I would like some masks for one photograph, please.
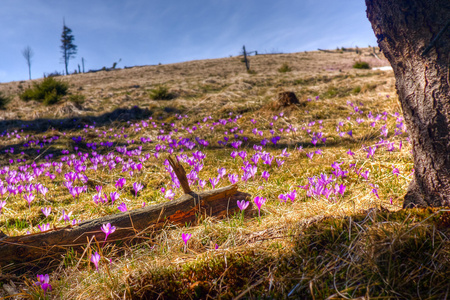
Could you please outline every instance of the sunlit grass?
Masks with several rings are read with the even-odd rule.
[[[164,190],[172,189],[179,198],[183,190],[175,188],[164,163],[173,138],[177,143],[187,138],[196,147],[178,146],[172,155],[177,155],[188,173],[195,168],[193,152],[200,151],[205,154],[198,178],[207,182],[203,189],[196,180],[191,186],[194,191],[212,189],[210,179],[219,177],[218,168],[225,168],[226,172],[215,188],[230,185],[228,174],[237,174],[240,190],[255,196],[266,198],[258,218],[257,210],[247,213],[244,219],[239,212],[219,221],[213,218],[200,219],[198,224],[168,225],[159,232],[149,232],[140,243],[132,245],[119,244],[102,246],[102,241],[91,241],[82,252],[71,250],[46,265],[27,271],[20,266],[8,266],[6,271],[19,274],[29,285],[23,289],[35,296],[42,292],[32,284],[38,274],[49,273],[53,290],[48,295],[54,298],[100,299],[139,296],[150,298],[218,298],[271,296],[276,298],[289,296],[325,298],[336,295],[355,298],[363,295],[411,297],[417,296],[407,283],[394,280],[399,274],[391,263],[385,270],[385,258],[410,259],[405,249],[423,250],[410,247],[412,232],[427,243],[441,233],[426,229],[441,220],[437,217],[419,224],[433,212],[423,213],[414,210],[411,217],[401,210],[403,196],[411,179],[413,166],[410,146],[401,119],[401,110],[394,95],[392,75],[351,70],[352,74],[298,76],[294,71],[282,75],[274,69],[274,73],[249,75],[238,83],[225,79],[218,83],[201,83],[192,80],[192,88],[202,94],[199,105],[186,109],[184,99],[176,98],[152,111],[143,119],[97,125],[87,119],[73,127],[55,128],[40,133],[21,129],[9,131],[1,138],[3,173],[0,177],[5,186],[10,171],[27,165],[30,172],[42,165],[45,171],[31,183],[40,183],[49,189],[45,196],[35,191],[36,199],[29,205],[21,194],[11,195],[7,192],[2,197],[7,203],[0,214],[0,230],[11,236],[40,232],[37,226],[49,223],[52,228],[67,225],[61,218],[63,208],[66,213],[72,212],[69,223],[97,218],[119,212],[117,207],[123,202],[129,210],[166,201]],[[282,84],[302,96],[305,106],[274,110],[269,107],[274,87]],[[328,195],[312,193],[310,187],[319,176],[331,176],[337,166],[346,173],[325,187],[333,190]],[[86,186],[86,190],[73,198],[65,184],[78,160],[88,181],[76,179],[72,186]],[[232,151],[246,152],[245,161],[258,167],[255,176],[243,181],[245,165],[240,155],[231,156]],[[102,198],[116,192],[121,195],[112,205],[110,200],[103,203],[94,197],[100,185]],[[296,190],[296,200],[281,201],[279,196]],[[90,258],[96,251],[101,255],[97,271]],[[92,159],[95,155],[104,155],[95,168]],[[443,247],[448,239],[442,234],[437,247]],[[143,184],[143,188],[135,195],[134,182]],[[41,210],[51,206],[51,214],[46,218]],[[181,233],[193,235],[185,245]],[[251,159],[257,152],[261,157],[256,165]],[[264,163],[264,154],[273,158],[271,164]],[[448,266],[443,265],[444,271],[433,273],[440,279]],[[402,237],[393,249],[392,242],[396,236]],[[243,142],[236,149],[231,145],[234,140]],[[127,180],[123,187],[116,187],[121,178]],[[336,184],[344,186],[346,190],[338,193]],[[410,264],[407,269],[413,272],[418,265]],[[380,256],[369,256],[374,251],[380,251]],[[267,180],[261,177],[264,171],[269,174]],[[372,156],[368,148],[377,148]],[[274,144],[271,139],[278,136],[279,140]],[[390,250],[379,250],[383,244]],[[429,293],[439,295],[440,291]]]

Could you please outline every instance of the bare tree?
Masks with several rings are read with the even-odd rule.
[[[34,54],[30,46],[26,46],[22,51],[22,54],[26,60],[28,66],[29,72],[29,78],[31,81],[31,66],[32,58]]]
[[[404,199],[403,207],[450,206],[450,69],[450,0],[366,0],[367,14],[381,49],[393,68],[396,79],[396,87],[399,98],[412,143],[414,160],[414,175]]]

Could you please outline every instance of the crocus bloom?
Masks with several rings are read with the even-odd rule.
[[[258,209],[258,215],[260,218],[260,212],[261,206],[265,203],[266,199],[267,198],[260,197],[258,196],[254,198],[254,203],[257,205]]]
[[[101,257],[100,256],[98,252],[95,252],[95,253],[91,255],[90,261],[95,265],[97,272],[98,270],[98,264],[100,260]]]
[[[0,199],[0,213],[1,211],[6,204],[6,201],[1,201]]]
[[[367,158],[373,157],[376,150],[376,147],[369,147],[364,150],[367,151]]]
[[[109,223],[105,224],[103,224],[101,228],[101,229],[105,234],[105,241],[106,241],[108,236],[116,230],[116,227],[115,226],[111,226],[111,224]]]
[[[270,175],[269,172],[265,171],[263,171],[261,175],[262,178],[266,180],[266,183]]]
[[[135,196],[137,196],[137,193],[141,190],[143,189],[143,185],[141,183],[135,182],[134,184],[133,182],[133,187],[135,191]]]
[[[228,178],[231,184],[235,184],[238,180],[238,175],[236,174],[228,174]]]
[[[126,179],[125,178],[121,178],[117,180],[116,185],[115,183],[116,188],[121,189],[122,189],[126,182]]]
[[[62,212],[62,216],[57,220],[59,221],[64,220],[65,224],[68,221],[70,221],[70,217],[72,214],[72,212],[68,212],[70,213],[66,214],[63,208]]]
[[[206,184],[206,181],[205,180],[201,180],[201,178],[198,182],[198,186],[199,185],[202,190]]]
[[[44,294],[45,294],[47,290],[52,290],[52,286],[49,283],[49,276],[48,274],[42,275],[44,274],[39,274],[41,275],[37,275],[38,282],[35,283],[35,285],[39,285],[44,290]]]
[[[292,201],[290,202],[294,202],[295,198],[296,198],[297,194],[296,190],[295,190],[291,191],[292,192],[286,194],[286,200],[289,199]]]
[[[398,178],[398,176],[400,173],[399,174],[399,169],[394,166],[392,166],[393,168],[392,173],[396,175]]]
[[[165,193],[165,197],[171,200],[174,198],[175,194],[171,189],[167,190]]]
[[[31,193],[27,194],[24,194],[24,197],[27,202],[28,202],[30,208],[31,205],[31,203],[35,198],[35,196]]]
[[[51,211],[51,207],[46,207],[41,209],[42,213],[46,216],[44,217],[48,217]]]
[[[281,167],[284,163],[285,161],[280,159],[276,159],[276,160],[278,167]]]
[[[50,229],[50,224],[48,223],[46,224],[41,225],[43,226],[38,225],[38,227],[40,230],[42,232],[46,231]]]
[[[243,200],[239,201],[238,199],[237,204],[238,208],[242,211],[246,209],[248,207],[249,203],[248,201]]]
[[[191,238],[191,234],[182,233],[182,238],[186,246],[187,246],[187,243],[190,238]]]
[[[215,188],[215,187],[219,182],[219,178],[217,178],[213,177],[215,178],[210,178],[209,180],[211,184],[213,189]]]
[[[119,197],[121,195],[116,192],[111,192],[110,195],[111,200],[112,204],[119,198]]]
[[[122,202],[118,207],[118,208],[121,212],[125,212],[127,211],[127,207],[125,203]]]
[[[222,167],[218,169],[218,175],[219,173],[218,177],[221,178],[226,174],[226,169],[223,167]]]

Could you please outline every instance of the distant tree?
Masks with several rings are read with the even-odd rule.
[[[26,46],[22,51],[22,54],[26,60],[28,66],[29,72],[29,78],[31,81],[31,60],[34,53],[31,48],[30,46]]]
[[[62,44],[61,47],[61,51],[63,55],[62,58],[65,65],[65,70],[67,76],[68,74],[68,69],[69,59],[74,58],[77,51],[77,46],[73,44],[74,40],[74,36],[72,34],[72,30],[65,25],[65,22],[63,26],[63,31],[61,36],[61,40]]]

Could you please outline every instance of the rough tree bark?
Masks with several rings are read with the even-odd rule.
[[[450,0],[366,0],[368,18],[371,23],[380,48],[393,67],[396,80],[396,87],[413,148],[414,162],[414,175],[404,199],[403,207],[450,206],[450,86],[449,82],[450,44]]]

